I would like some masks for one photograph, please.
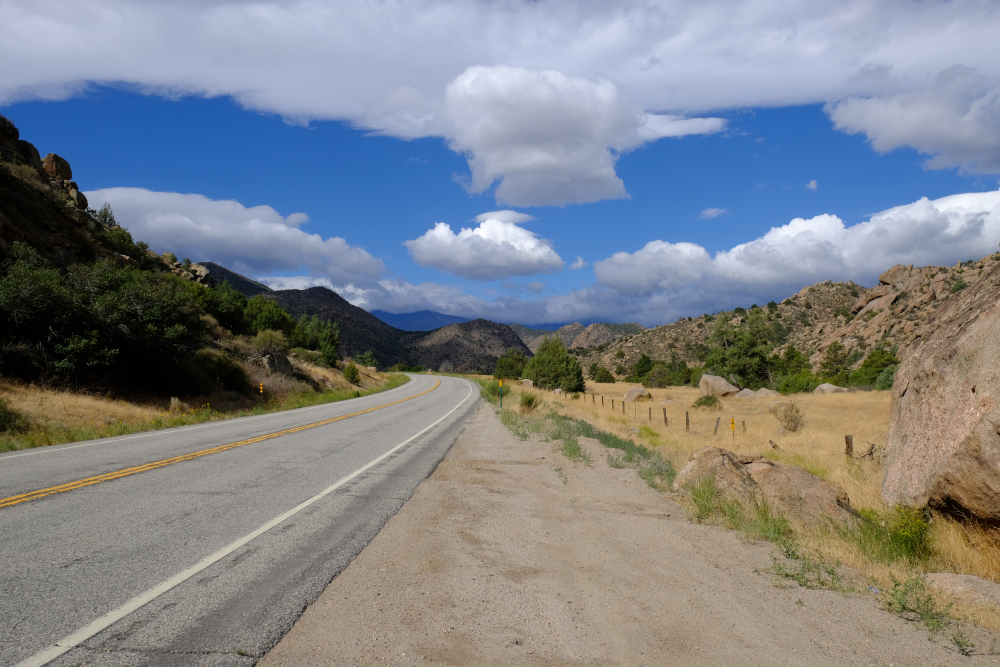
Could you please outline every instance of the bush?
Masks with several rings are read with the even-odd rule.
[[[793,402],[791,403],[782,403],[770,408],[769,411],[787,431],[793,432],[798,430],[802,426],[803,420],[803,414],[800,408]]]
[[[930,524],[924,510],[898,506],[887,511],[861,510],[862,519],[857,528],[846,535],[859,546],[862,553],[871,561],[889,564],[904,561],[914,564],[927,560],[931,556]]]
[[[891,390],[894,382],[894,377],[899,368],[899,365],[893,365],[885,368],[877,377],[874,385],[877,390]]]
[[[883,349],[874,349],[864,361],[859,369],[851,373],[849,377],[849,383],[854,386],[875,386],[879,377],[885,369],[891,366],[898,366],[899,361],[894,355]]]
[[[584,387],[584,382],[582,370],[578,362],[573,357],[569,355],[562,341],[557,337],[546,337],[541,344],[536,354],[525,366],[523,370],[523,376],[532,380],[542,389],[551,389],[560,388],[565,392],[583,391]]]
[[[498,401],[501,396],[506,396],[510,394],[512,390],[506,386],[501,387],[498,381],[493,381],[484,385],[481,391],[481,396],[494,403]]]
[[[252,389],[251,381],[245,369],[238,363],[223,353],[212,349],[202,349],[195,353],[187,369],[186,380],[194,384],[195,394],[207,386],[216,385],[220,386],[224,389],[246,395],[250,393]]]
[[[516,348],[509,348],[500,356],[497,362],[493,377],[497,379],[519,379],[527,362],[522,352]]]
[[[136,262],[140,269],[151,270],[160,265],[160,259],[153,254],[146,243],[141,241],[135,242],[127,229],[116,226],[98,230],[95,235],[98,240],[116,253],[127,256]],[[113,222],[113,213],[110,218]]]
[[[594,381],[598,383],[615,383],[615,378],[613,374],[607,369],[602,366],[597,369],[594,377]]]
[[[291,335],[295,327],[295,323],[291,316],[275,302],[260,295],[257,295],[247,301],[245,314],[249,330],[254,334],[263,330],[273,330],[280,331],[287,336]]]
[[[339,327],[334,323],[322,320],[316,316],[304,314],[300,317],[289,338],[291,346],[315,350],[320,353],[321,365],[333,366],[339,358]]]
[[[520,405],[521,412],[525,414],[529,414],[537,408],[541,403],[540,399],[534,394],[525,392],[521,394]]]
[[[349,361],[345,367],[343,373],[344,377],[352,384],[358,384],[360,380],[360,375],[356,365],[353,361]]]
[[[786,395],[796,393],[806,393],[811,392],[822,383],[820,379],[807,371],[800,371],[799,373],[782,377],[778,383],[778,391],[782,394]]]
[[[217,319],[220,325],[237,335],[250,333],[246,312],[247,299],[230,285],[227,280],[215,288],[205,288],[202,292],[201,304],[205,311]]]
[[[963,289],[967,286],[967,282],[959,276],[954,282],[951,286],[950,291],[951,293],[955,293]]]
[[[271,355],[286,355],[289,351],[289,344],[284,334],[280,331],[270,330],[266,329],[261,331],[250,341],[253,346],[262,356]]]
[[[708,394],[697,399],[692,406],[695,408],[703,408],[711,410],[722,410],[722,403],[719,398],[711,394]]]
[[[18,411],[10,407],[9,400],[0,397],[0,432],[21,433],[27,432],[31,424],[26,417]]]
[[[371,350],[366,350],[365,352],[358,355],[355,358],[356,363],[368,367],[377,367],[377,360],[375,359]]]

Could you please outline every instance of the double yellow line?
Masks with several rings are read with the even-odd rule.
[[[414,399],[435,390],[442,383],[438,379],[434,386],[424,391],[409,397],[345,415],[300,426],[256,437],[174,457],[66,483],[61,485],[38,490],[0,500],[0,509],[32,500],[128,476],[205,456],[222,452],[239,447],[322,426],[371,412]]]

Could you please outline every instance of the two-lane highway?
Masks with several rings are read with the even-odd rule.
[[[432,471],[459,434],[464,419],[475,406],[479,388],[466,380],[413,375],[411,382],[389,392],[311,408],[49,448],[0,455],[0,611],[0,665],[249,665],[273,645],[326,586],[356,555]]]

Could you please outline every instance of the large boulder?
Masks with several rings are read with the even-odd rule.
[[[1000,291],[1000,261],[986,267],[980,277],[946,302],[901,364],[892,389],[890,420],[882,494],[886,503],[917,507],[927,506],[992,522],[1000,522],[1000,344]]]
[[[926,576],[927,582],[945,593],[961,600],[981,605],[989,605],[1000,609],[1000,584],[977,576],[948,573],[931,573]]]
[[[527,379],[524,379],[520,380],[521,385],[528,388],[534,388],[535,384],[533,380]]]
[[[779,392],[766,388],[760,388],[755,392],[757,397],[771,397],[779,395]]]
[[[51,179],[58,180],[72,180],[72,172],[69,163],[63,158],[53,153],[49,153],[42,160],[42,165],[45,171]]]
[[[785,514],[800,524],[815,523],[816,519],[827,518],[841,524],[852,525],[857,516],[844,489],[795,466],[775,463],[764,457],[742,456],[721,448],[707,447],[695,452],[689,462],[681,469],[675,480],[675,489],[682,489],[702,479],[713,478],[717,488],[724,498],[736,501],[747,507],[763,502]]]
[[[628,390],[624,396],[624,400],[634,402],[639,401],[652,400],[651,394],[645,389],[640,387],[636,387]]]
[[[847,393],[849,389],[828,383],[822,383],[813,390],[813,393],[819,394]]]
[[[289,359],[285,355],[279,354],[267,355],[261,358],[261,365],[271,374],[277,373],[291,376],[293,372]]]
[[[745,388],[734,395],[733,394],[733,398],[740,399],[753,399],[758,397],[755,391]]]
[[[707,374],[701,376],[699,383],[699,388],[702,396],[711,394],[720,397],[734,395],[741,391],[722,377]]]

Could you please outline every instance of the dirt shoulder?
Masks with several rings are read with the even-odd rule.
[[[685,509],[647,486],[633,470],[610,468],[598,441],[580,439],[593,458],[592,466],[570,463],[549,443],[521,441],[501,425],[489,405],[481,405],[446,458],[372,542],[305,613],[291,631],[259,664],[268,667],[312,665],[735,665],[995,665],[996,656],[962,656],[940,639],[932,643],[923,627],[880,610],[872,599],[860,595],[805,589],[776,579],[771,573],[773,545],[743,543],[735,533],[690,522]]]

